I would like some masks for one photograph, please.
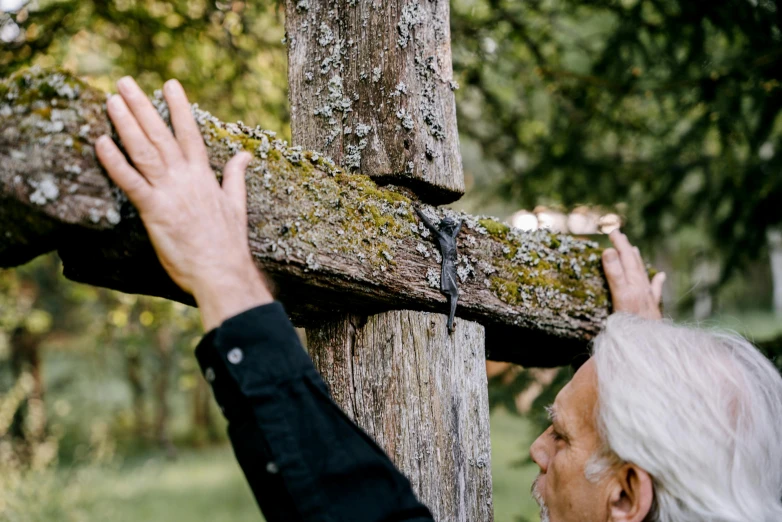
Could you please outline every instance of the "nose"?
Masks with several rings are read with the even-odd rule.
[[[547,432],[553,428],[550,427],[534,441],[530,448],[530,455],[532,459],[539,467],[542,473],[546,473],[549,463],[550,458],[546,442]]]

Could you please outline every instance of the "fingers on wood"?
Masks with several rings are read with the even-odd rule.
[[[168,127],[163,120],[146,95],[131,77],[124,77],[118,81],[117,85],[120,93],[132,115],[150,142],[167,165],[171,165],[183,159],[181,150]]]
[[[162,177],[164,170],[164,165],[158,152],[150,141],[129,109],[124,99],[118,95],[113,95],[107,102],[108,113],[125,148],[134,164],[144,176],[153,181]]]
[[[168,80],[164,86],[164,94],[169,107],[172,125],[174,129],[176,139],[183,152],[184,156],[189,160],[207,160],[208,156],[201,132],[191,112],[191,107],[183,87],[177,80]]]
[[[119,149],[112,139],[107,136],[101,136],[97,141],[95,147],[97,156],[111,178],[128,196],[133,203],[140,209],[143,207],[151,189],[151,187],[145,178],[134,168],[129,164],[124,155]]]
[[[245,171],[252,157],[248,152],[240,152],[232,158],[225,166],[223,170],[223,181],[222,185],[223,189],[231,201],[235,204],[242,214],[246,214],[246,200],[247,198],[245,176]]]

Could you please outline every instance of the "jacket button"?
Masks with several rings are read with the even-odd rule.
[[[204,371],[205,379],[206,379],[208,383],[213,383],[216,377],[213,368],[209,367]]]
[[[279,471],[279,469],[275,462],[271,461],[266,465],[266,471],[270,474],[277,474]]]
[[[229,351],[227,358],[229,362],[235,365],[240,363],[243,359],[243,352],[240,348],[236,347]]]

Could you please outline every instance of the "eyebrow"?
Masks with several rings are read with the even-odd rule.
[[[548,419],[553,422],[557,419],[557,412],[555,407],[554,404],[549,405],[545,406],[545,410],[547,414]]]
[[[556,425],[556,429],[559,433],[564,439],[569,440],[570,438],[569,433],[566,428],[562,423],[557,411],[555,404],[550,404],[552,405],[545,406],[545,410],[549,419],[552,423]]]

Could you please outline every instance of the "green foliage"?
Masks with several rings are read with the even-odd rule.
[[[460,127],[466,141],[479,144],[485,190],[500,194],[529,209],[540,203],[617,205],[627,217],[631,233],[648,239],[669,236],[685,226],[695,226],[709,238],[710,247],[723,254],[723,266],[732,270],[761,254],[767,228],[782,221],[776,206],[782,198],[782,117],[782,21],[779,1],[720,0],[711,2],[680,0],[627,0],[611,2],[600,0],[455,0],[452,11],[454,66],[463,88],[457,93]]]
[[[0,13],[0,23],[12,23],[20,29],[18,37],[0,46],[0,78],[26,65],[60,66],[86,78],[95,85],[109,91],[114,91],[114,81],[123,75],[133,75],[148,92],[160,88],[166,79],[176,77],[182,82],[188,93],[204,107],[227,121],[242,119],[252,126],[259,124],[289,135],[287,99],[287,58],[283,42],[282,12],[278,3],[270,0],[257,2],[190,0],[161,1],[157,0],[51,0],[31,3],[16,13]]]

